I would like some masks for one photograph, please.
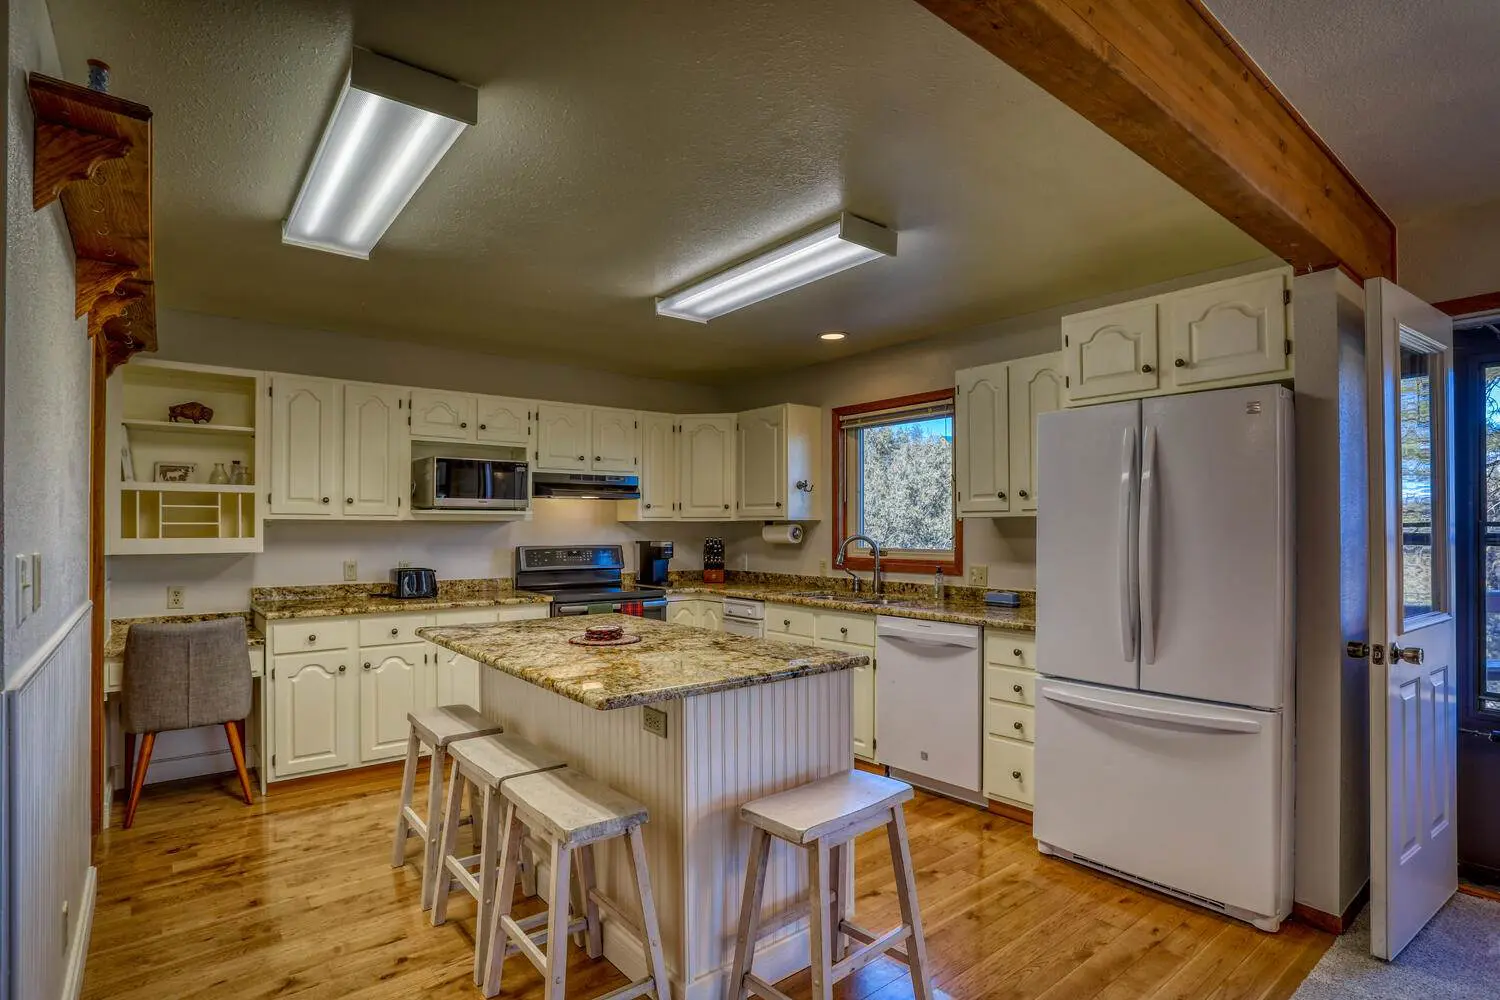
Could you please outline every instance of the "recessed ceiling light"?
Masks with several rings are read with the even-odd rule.
[[[477,89],[355,47],[343,88],[283,230],[283,242],[365,259],[459,134],[477,121]]]
[[[826,332],[819,335],[820,339],[827,341],[838,341],[846,338],[846,334],[843,332]]]
[[[762,253],[748,261],[695,282],[656,301],[656,312],[661,315],[702,323],[741,308],[880,257],[896,255],[897,234],[892,230],[843,212],[836,219],[799,238]]]

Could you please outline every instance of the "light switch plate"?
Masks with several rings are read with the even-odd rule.
[[[984,587],[988,585],[989,569],[988,564],[975,564],[970,567],[969,574],[968,585],[974,587]]]

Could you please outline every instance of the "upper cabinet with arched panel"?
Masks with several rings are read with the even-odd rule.
[[[1097,398],[1151,393],[1159,387],[1158,356],[1158,304],[1154,299],[1063,318],[1063,345],[1070,400],[1075,402]]]

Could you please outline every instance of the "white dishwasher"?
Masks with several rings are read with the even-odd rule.
[[[982,803],[982,765],[981,630],[977,627],[912,619],[879,616],[876,631],[876,733],[878,761],[892,768],[893,775],[943,794]]]

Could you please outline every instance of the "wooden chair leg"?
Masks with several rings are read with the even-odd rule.
[[[488,929],[476,924],[476,935],[483,933],[488,935],[487,967],[482,988],[485,997],[495,997],[500,991],[508,938],[503,921],[512,911],[523,838],[524,827],[514,810],[507,805],[505,812],[499,873],[495,896],[495,904],[491,909]]]
[[[580,911],[586,916],[587,927],[584,933],[583,945],[588,956],[593,960],[602,956],[602,929],[599,910],[594,895],[597,889],[596,873],[593,844],[582,847],[579,851],[578,880],[581,897]]]
[[[920,911],[918,903],[903,807],[898,804],[892,810],[892,818],[887,827],[890,851],[895,872],[897,894],[903,923],[911,928],[911,935],[906,948],[915,1000],[932,1000],[933,994]]]
[[[130,829],[133,825],[141,793],[149,766],[156,734],[149,732],[143,735],[133,777],[123,825],[125,829]]]
[[[431,910],[431,925],[436,926],[442,925],[446,919],[446,910],[451,888],[451,879],[447,870],[447,860],[455,852],[457,840],[463,791],[465,782],[455,761],[449,776],[448,804],[443,817],[441,845],[437,863],[430,871],[423,873],[425,878],[433,880],[433,900]]]
[[[235,722],[224,723],[224,728],[239,779],[243,798],[246,805],[253,805],[253,799],[250,780],[246,764],[240,729]]]
[[[547,948],[544,1000],[564,1000],[566,993],[565,981],[569,938],[568,934],[572,849],[554,841],[551,852],[552,884],[549,900]]]
[[[645,938],[649,973],[654,981],[654,997],[658,1000],[671,1000],[672,996],[664,956],[663,946],[658,915],[655,907],[642,829],[637,826],[630,828],[628,836],[631,866],[635,877],[642,910],[642,927]]]
[[[420,739],[414,728],[409,735],[403,774],[402,789],[395,829],[391,866],[398,869],[404,866],[406,842],[409,836],[409,826],[405,810],[412,804],[420,747]],[[424,910],[430,906],[430,898],[427,886],[431,880],[432,870],[425,867],[422,873],[424,883],[422,893]],[[429,794],[429,817],[431,812],[431,803]],[[433,834],[429,825],[429,838]]]
[[[506,807],[497,790],[487,787],[482,790],[482,831],[479,848],[481,866],[479,878],[480,896],[475,922],[473,979],[475,984],[482,986],[487,970],[488,949],[494,945],[484,929],[491,923],[489,917],[496,903],[497,863],[502,813],[506,812]]]
[[[830,897],[830,850],[826,841],[819,840],[807,847],[809,866],[811,901],[810,927],[811,949],[811,975],[812,981],[811,1000],[832,1000],[834,984],[832,980],[832,949],[833,929],[828,925],[833,906]]]
[[[771,840],[769,833],[758,827],[752,827],[745,882],[740,913],[735,955],[726,994],[727,1000],[745,1000],[744,976],[751,971],[758,932],[762,899]]]
[[[446,821],[442,810],[442,780],[444,767],[446,763],[446,750],[434,746],[429,759],[426,820],[426,833],[424,848],[422,904],[424,910],[430,907],[436,886],[436,878],[444,877],[442,854],[440,849],[441,831]],[[459,822],[459,812],[455,808],[452,822],[457,826]],[[413,756],[413,777],[414,779],[417,757]],[[419,745],[417,755],[421,754]]]

